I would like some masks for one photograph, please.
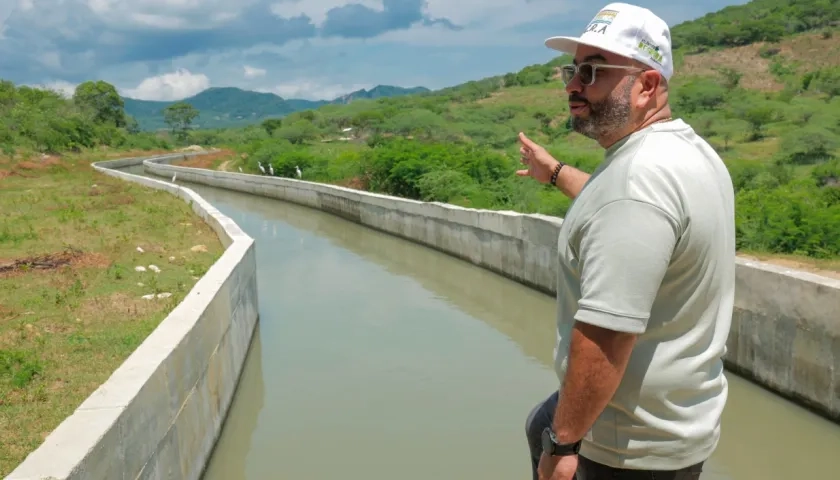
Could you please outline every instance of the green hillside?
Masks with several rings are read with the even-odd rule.
[[[791,2],[758,0],[673,27],[673,35],[680,43],[676,53],[677,73],[672,82],[672,106],[675,114],[692,124],[721,154],[731,171],[737,192],[738,245],[741,252],[805,255],[816,258],[840,257],[840,71],[840,32],[834,24],[838,1],[814,0]],[[358,101],[348,105],[327,105],[311,111],[293,113],[276,123],[230,130],[194,132],[192,141],[228,145],[239,154],[225,167],[258,173],[257,162],[271,163],[279,175],[293,176],[296,164],[303,169],[304,178],[412,198],[475,207],[564,215],[570,202],[555,190],[512,174],[519,167],[517,134],[520,130],[548,148],[558,158],[591,172],[604,153],[593,141],[569,131],[566,97],[554,67],[569,60],[560,56],[549,63],[421,95]],[[750,42],[731,34],[741,28]]]
[[[368,90],[359,90],[331,100],[314,101],[299,99],[285,99],[274,94],[248,91],[233,87],[212,87],[184,100],[200,112],[199,116],[194,122],[198,128],[222,128],[256,123],[266,118],[281,117],[296,111],[311,109],[330,104],[342,104],[357,100],[399,96],[429,91],[423,87],[407,88],[381,85]],[[168,128],[162,113],[166,107],[177,102],[151,101],[123,98],[126,112],[136,120],[141,130],[155,130]]]

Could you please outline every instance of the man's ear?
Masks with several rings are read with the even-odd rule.
[[[657,92],[662,80],[661,74],[653,70],[647,70],[640,73],[638,79],[639,84],[637,98],[637,103],[639,107],[644,107],[650,104],[650,102],[656,100]]]

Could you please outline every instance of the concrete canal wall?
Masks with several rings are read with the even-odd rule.
[[[196,479],[200,476],[218,437],[239,378],[258,317],[255,242],[234,223],[190,189],[110,169],[142,163],[143,158],[96,162],[93,167],[102,173],[170,192],[190,203],[194,211],[213,228],[226,248],[221,257],[194,286],[183,301],[172,311],[125,362],[62,423],[6,478],[12,480],[59,479],[131,479],[164,478]]]

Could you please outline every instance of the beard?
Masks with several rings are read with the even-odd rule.
[[[609,96],[600,102],[591,102],[576,95],[570,96],[570,100],[585,101],[589,108],[588,117],[572,116],[570,120],[571,128],[576,132],[595,140],[602,138],[622,129],[628,124],[631,118],[631,111],[630,98],[633,82],[626,82]]]

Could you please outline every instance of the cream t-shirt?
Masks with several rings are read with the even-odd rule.
[[[707,460],[719,441],[721,416],[728,390],[722,362],[733,309],[735,262],[734,192],[729,172],[717,153],[682,120],[656,123],[623,139],[606,151],[605,158],[572,204],[562,224],[559,241],[557,344],[555,351],[555,368],[562,387],[571,332],[575,320],[639,335],[621,385],[583,442],[581,454],[590,460],[619,468],[673,470]]]

